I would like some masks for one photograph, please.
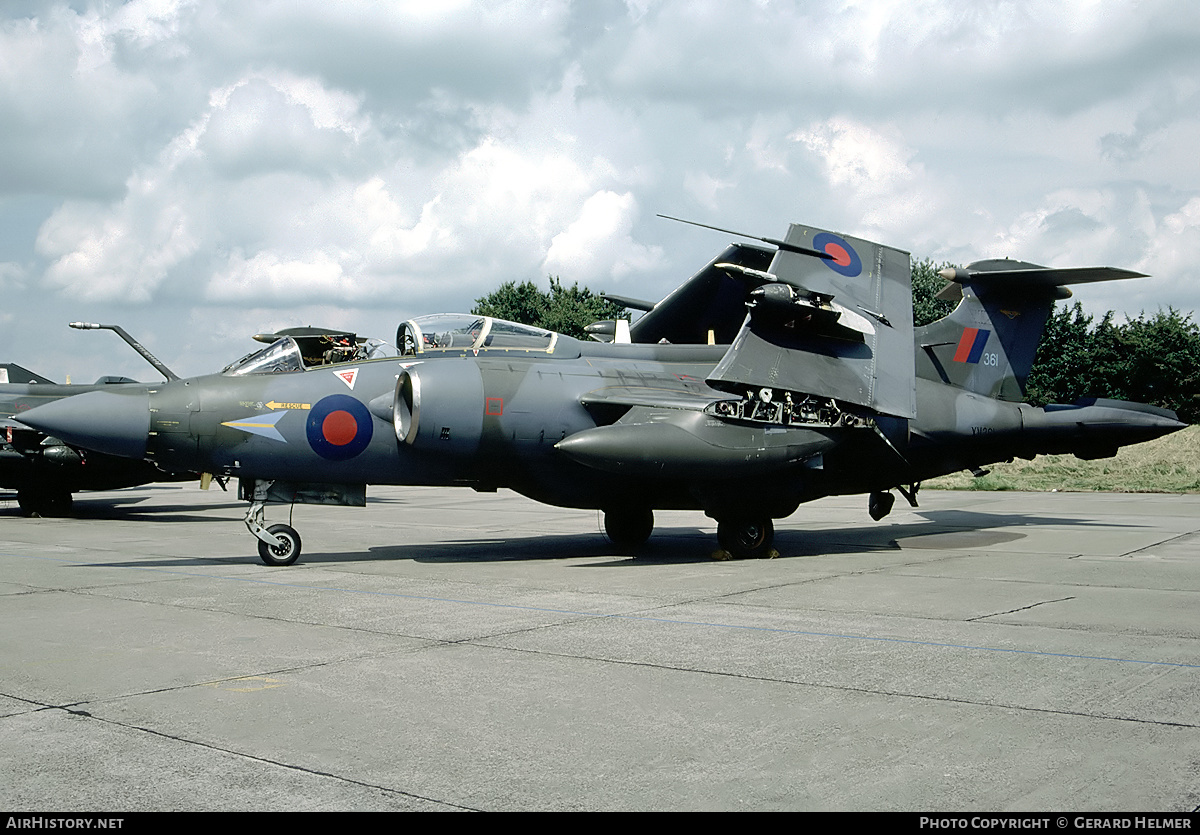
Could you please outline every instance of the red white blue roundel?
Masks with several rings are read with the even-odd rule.
[[[824,260],[825,265],[844,276],[849,277],[858,276],[862,271],[862,263],[860,257],[851,245],[839,236],[827,232],[816,235],[813,240],[814,249],[821,251],[833,256],[833,260]]]
[[[317,402],[309,412],[306,427],[306,437],[312,449],[323,458],[333,461],[343,461],[358,455],[368,446],[373,434],[372,416],[365,405],[353,397],[341,394],[334,394],[326,397]]]

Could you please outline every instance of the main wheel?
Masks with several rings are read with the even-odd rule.
[[[25,516],[56,517],[65,517],[70,515],[73,507],[73,498],[71,492],[65,489],[43,488],[25,488],[18,491],[18,506]]]
[[[736,558],[759,558],[768,556],[771,550],[774,534],[773,521],[769,518],[754,520],[727,520],[718,522],[718,541],[723,548]]]
[[[55,517],[67,517],[71,515],[73,508],[73,498],[71,493],[67,490],[57,490],[50,493],[48,497],[47,504],[48,515]]]
[[[621,548],[634,548],[643,544],[651,535],[654,524],[653,512],[648,508],[609,510],[604,512],[604,525],[605,533],[613,544]]]
[[[260,540],[258,544],[260,558],[263,563],[269,566],[288,566],[296,562],[301,552],[301,540],[299,534],[290,526],[283,524],[269,526],[268,532],[283,540],[282,544],[274,546]]]
[[[19,508],[23,515],[28,516],[41,515],[39,508],[39,502],[38,497],[35,491],[27,489],[22,489],[18,491],[17,501]]]

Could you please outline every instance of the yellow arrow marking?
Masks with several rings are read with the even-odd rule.
[[[311,409],[311,404],[303,403],[283,403],[272,401],[265,404],[265,407],[272,410],[279,409],[288,409],[307,410]]]

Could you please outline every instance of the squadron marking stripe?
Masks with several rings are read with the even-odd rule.
[[[978,363],[990,335],[990,331],[976,328],[965,328],[957,346],[953,361],[974,364]]]

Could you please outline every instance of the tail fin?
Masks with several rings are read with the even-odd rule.
[[[1109,267],[1055,269],[1024,262],[1004,259],[974,262],[966,268],[946,270],[941,274],[951,281],[938,297],[945,299],[961,295],[961,302],[949,316],[916,330],[916,374],[921,378],[939,381],[994,398],[1019,402],[1024,398],[1025,384],[1054,301],[1072,296],[1065,285],[1142,277],[1141,273]]]
[[[52,381],[18,365],[10,363],[0,363],[0,384],[54,384]]]

